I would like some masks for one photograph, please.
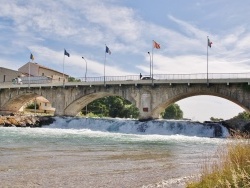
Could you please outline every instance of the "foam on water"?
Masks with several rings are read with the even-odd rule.
[[[136,120],[120,119],[82,118],[63,117],[56,117],[54,123],[48,126],[44,126],[47,128],[54,129],[73,130],[76,134],[88,131],[95,131],[95,134],[112,133],[132,134],[137,135],[158,135],[158,137],[161,135],[177,135],[201,137],[216,137],[215,131],[219,126],[221,133],[221,137],[225,137],[230,136],[226,128],[219,124],[203,124],[198,122],[184,121],[176,121],[156,120],[152,121],[142,122]]]
[[[221,138],[214,138],[215,127],[196,122],[182,121],[156,121],[140,122],[135,120],[113,119],[86,118],[56,117],[54,123],[48,126],[44,126],[41,128],[6,128],[2,127],[1,132],[2,138],[6,134],[8,138],[12,137],[16,140],[18,137],[33,140],[42,139],[49,139],[53,141],[55,139],[62,139],[64,138],[78,140],[79,142],[85,139],[99,139],[99,142],[111,140],[126,142],[144,142],[151,143],[155,142],[182,143],[196,144],[197,142],[206,144],[207,143],[221,143]],[[222,138],[228,136],[229,134],[226,128],[225,128],[218,124],[222,131]]]

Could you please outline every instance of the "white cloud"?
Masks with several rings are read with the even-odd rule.
[[[70,51],[71,57],[65,59],[65,73],[75,76],[83,76],[85,71],[85,65],[80,56],[85,56],[88,62],[88,76],[103,76],[104,48],[106,43],[113,53],[108,58],[106,66],[106,75],[127,75],[141,72],[145,74],[149,73],[149,57],[147,52],[152,50],[152,39],[161,44],[161,50],[154,50],[154,74],[173,74],[206,73],[207,69],[207,36],[209,36],[213,44],[209,51],[209,72],[219,73],[246,72],[250,67],[250,39],[248,18],[249,13],[245,11],[247,6],[242,6],[248,3],[230,2],[226,4],[227,9],[218,7],[228,1],[204,1],[200,2],[190,1],[190,7],[183,9],[177,9],[171,13],[170,9],[164,7],[164,17],[160,16],[163,12],[151,11],[146,13],[153,19],[147,19],[142,12],[147,4],[140,5],[136,8],[130,7],[124,1],[108,0],[65,0],[61,1],[39,0],[34,1],[2,0],[0,8],[0,44],[0,64],[9,68],[16,68],[15,64],[19,66],[27,62],[30,51],[34,54],[37,62],[62,72],[63,52],[63,47]],[[161,19],[161,22],[154,22],[154,19]],[[196,11],[191,15],[187,10]],[[153,11],[154,6],[147,8]],[[200,14],[200,18],[193,17]],[[230,13],[230,17],[224,17]],[[176,7],[179,3],[174,3]]]

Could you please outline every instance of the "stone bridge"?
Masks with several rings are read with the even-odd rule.
[[[106,78],[106,82],[101,81],[75,82],[52,84],[34,84],[12,85],[5,85],[0,83],[0,113],[4,114],[18,111],[24,104],[38,96],[43,96],[51,102],[52,106],[56,108],[55,115],[67,115],[74,116],[81,111],[82,108],[91,102],[97,99],[108,96],[120,96],[123,98],[128,100],[138,108],[140,113],[140,119],[152,119],[159,118],[161,112],[163,112],[169,105],[178,101],[192,96],[203,95],[208,95],[220,97],[229,100],[245,109],[246,111],[250,111],[250,78],[240,78],[214,78],[213,79],[199,78],[192,79],[188,78],[161,79],[147,80],[127,80],[127,79],[112,81]]]

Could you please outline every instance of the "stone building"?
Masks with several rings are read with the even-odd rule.
[[[20,109],[19,108],[19,112],[25,112],[38,113],[42,113],[54,115],[55,111],[55,108],[53,108],[51,103],[45,98],[41,96],[40,96],[30,101],[26,104]],[[26,107],[31,104],[35,104],[34,103],[38,104],[38,105],[37,109],[27,109]]]
[[[18,71],[23,73],[29,76],[29,72],[31,77],[47,77],[51,79],[53,83],[54,82],[64,82],[62,81],[68,82],[68,78],[69,76],[65,74],[55,70],[49,68],[38,64],[38,63],[29,62],[27,63],[18,69]]]
[[[13,79],[19,77],[23,76],[24,75],[20,72],[15,70],[13,70],[6,68],[0,67],[0,83],[5,84],[11,84]]]

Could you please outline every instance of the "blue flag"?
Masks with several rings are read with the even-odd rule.
[[[212,43],[208,37],[208,45],[211,49]]]
[[[111,53],[110,49],[106,46],[106,53],[112,54]]]
[[[68,56],[69,58],[70,56],[70,55],[64,48],[64,55]]]
[[[30,59],[33,60],[34,60],[34,57],[32,53],[31,52]]]

